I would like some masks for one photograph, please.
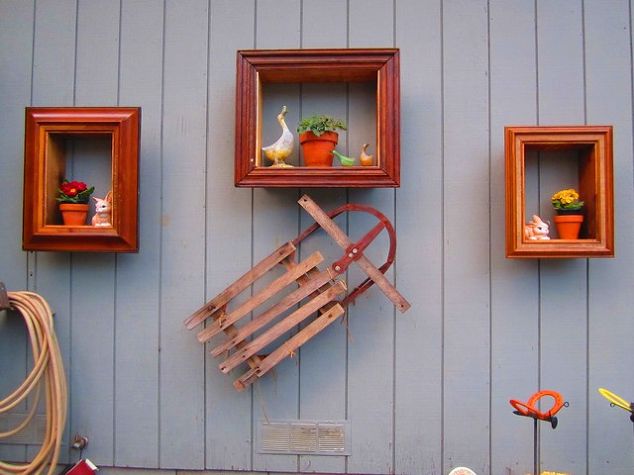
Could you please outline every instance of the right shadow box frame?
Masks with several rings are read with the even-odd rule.
[[[613,164],[613,126],[506,126],[505,130],[506,212],[506,256],[510,258],[573,258],[614,257]],[[527,177],[527,164],[530,156],[539,155],[539,161],[568,157],[568,168],[572,168],[574,187],[578,189],[581,198],[585,203],[584,210],[585,222],[579,239],[556,239],[537,241],[527,240],[524,236],[524,226],[529,220],[527,209],[527,196],[535,191],[527,188]],[[560,188],[568,188],[562,184]]]

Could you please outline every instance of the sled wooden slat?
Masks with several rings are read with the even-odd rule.
[[[258,355],[253,355],[246,360],[247,364],[252,368],[257,367],[261,360]],[[235,336],[238,330],[232,325],[224,329],[225,334],[231,338],[231,337]],[[240,349],[246,344],[246,342],[242,342],[235,346]],[[217,315],[221,315],[225,310],[227,306],[223,307],[223,312],[214,314]]]
[[[305,275],[301,275],[297,280],[298,284],[301,286],[308,282],[320,272],[319,268],[315,267],[315,268],[309,270]],[[298,264],[287,259],[281,263],[289,269]],[[325,285],[320,288],[315,290],[313,297],[321,293],[329,288],[329,285]],[[331,271],[329,267],[326,271],[329,272],[332,280],[336,277]],[[289,262],[289,264],[286,263]]]
[[[291,356],[294,351],[320,332],[344,313],[344,309],[340,304],[336,304],[329,310],[320,316],[299,332],[288,340],[262,360],[257,367],[251,369],[241,377],[234,383],[234,387],[239,390],[243,389],[260,377],[261,377],[287,357]]]
[[[307,195],[303,195],[298,202],[332,238],[340,247],[346,250],[354,243],[324,211]],[[372,279],[388,298],[402,313],[411,307],[409,303],[367,257],[362,255],[354,262]]]
[[[326,291],[305,304],[258,337],[244,346],[244,348],[236,352],[218,366],[223,373],[226,373],[266,346],[274,341],[295,326],[300,323],[310,315],[345,291],[347,286],[341,281],[337,281],[333,286]]]
[[[304,281],[304,284],[294,291],[286,296],[279,302],[254,318],[249,322],[237,329],[234,335],[224,342],[213,348],[210,352],[214,357],[216,357],[229,350],[283,313],[293,306],[300,302],[305,298],[321,288],[331,280],[330,272],[328,270],[317,273],[317,275]]]
[[[281,246],[238,279],[213,299],[204,305],[185,320],[185,327],[190,330],[218,311],[218,309],[224,305],[248,287],[255,281],[294,252],[296,248],[290,241]]]
[[[323,257],[317,250],[303,261],[272,282],[258,293],[249,299],[224,318],[215,320],[214,323],[208,326],[197,335],[199,341],[203,343],[207,341],[227,327],[233,324],[286,287],[310,270],[323,261]]]
[[[261,360],[258,355],[253,355],[246,360],[247,364],[252,368],[257,367]],[[225,304],[220,308],[213,314],[212,318],[216,319],[220,318],[227,313],[226,312],[227,305]],[[233,325],[228,327],[223,330],[230,337],[236,334],[237,330]],[[246,342],[241,342],[243,343],[237,345],[237,348],[241,348]]]

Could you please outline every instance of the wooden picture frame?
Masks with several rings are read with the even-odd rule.
[[[612,126],[509,126],[505,128],[506,188],[506,256],[510,258],[582,258],[614,256],[613,163]],[[524,238],[524,226],[530,219],[526,212],[527,189],[526,184],[527,155],[534,152],[539,153],[542,160],[556,159],[563,153],[574,154],[573,166],[580,196],[585,203],[584,210],[585,219],[584,228],[579,239],[555,239],[534,241]],[[553,188],[552,193],[559,191]]]
[[[314,49],[292,50],[242,50],[237,52],[235,151],[235,187],[400,187],[400,113],[399,50],[394,48],[382,49]],[[301,166],[283,169],[260,166],[262,109],[263,86],[274,83],[294,84],[299,83],[355,83],[376,82],[376,166],[332,167],[307,167]]]
[[[23,249],[41,251],[134,252],[138,252],[138,166],[139,158],[140,108],[132,107],[27,107],[25,115],[25,141],[23,231]],[[112,191],[112,226],[98,227],[89,225],[69,226],[61,224],[57,212],[56,196],[58,187],[69,171],[67,165],[75,161],[81,161],[81,157],[67,150],[66,143],[74,139],[105,144],[110,162],[99,166],[111,175],[103,178]],[[102,194],[109,190],[103,189]]]

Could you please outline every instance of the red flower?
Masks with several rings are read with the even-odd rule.
[[[60,185],[58,189],[58,196],[56,200],[61,203],[87,203],[91,194],[94,192],[94,187],[88,188],[84,182],[78,181],[70,181],[64,180]]]
[[[69,197],[73,197],[87,189],[87,185],[84,182],[73,181],[69,182],[65,182],[61,184],[60,189],[65,195]]]

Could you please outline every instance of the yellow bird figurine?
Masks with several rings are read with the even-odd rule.
[[[366,143],[367,144],[363,144],[359,158],[359,161],[362,166],[372,166],[373,164],[373,156],[368,154],[367,151],[367,147],[370,145]]]
[[[292,154],[294,142],[294,137],[287,126],[285,120],[285,116],[287,113],[287,107],[283,105],[281,112],[277,115],[277,120],[282,130],[282,134],[276,142],[262,149],[266,158],[273,162],[272,167],[294,167],[292,165],[285,163],[285,160]]]

